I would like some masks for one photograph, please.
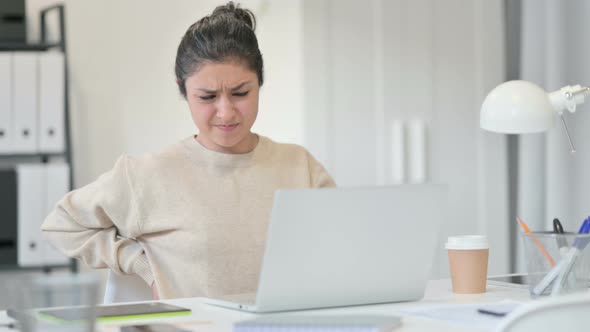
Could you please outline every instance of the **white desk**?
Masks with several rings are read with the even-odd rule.
[[[420,301],[388,304],[305,311],[306,314],[328,314],[335,315],[358,314],[386,314],[403,316],[403,325],[394,331],[419,331],[423,332],[434,331],[451,331],[455,332],[468,331],[486,331],[483,329],[471,328],[446,322],[405,315],[399,311],[406,309],[425,307],[444,304],[468,304],[498,302],[508,299],[523,302],[530,301],[528,290],[489,285],[486,293],[475,295],[456,295],[451,292],[450,280],[435,280],[429,282],[424,299]],[[202,298],[188,298],[184,299],[165,300],[165,302],[189,308],[193,311],[191,315],[154,319],[119,321],[115,323],[100,323],[98,331],[111,332],[119,331],[119,326],[137,322],[146,323],[157,321],[174,323],[188,330],[197,331],[231,331],[233,322],[256,317],[256,315],[212,306],[203,303]],[[0,312],[0,324],[10,322],[5,312]],[[14,332],[14,329],[0,328],[0,332]]]

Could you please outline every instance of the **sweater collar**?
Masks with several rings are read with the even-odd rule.
[[[190,158],[199,165],[215,167],[232,168],[248,167],[252,164],[265,148],[267,144],[267,138],[260,135],[258,135],[259,139],[257,144],[253,150],[247,153],[237,154],[224,153],[211,150],[206,148],[196,141],[196,136],[192,135],[183,140],[182,143],[187,150]]]

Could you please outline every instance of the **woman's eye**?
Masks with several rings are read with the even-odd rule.
[[[247,95],[249,92],[250,91],[247,91],[243,92],[236,92],[232,94],[235,96],[242,97]]]
[[[217,96],[213,95],[207,95],[205,96],[200,96],[198,97],[202,100],[208,101],[209,100],[212,100]]]

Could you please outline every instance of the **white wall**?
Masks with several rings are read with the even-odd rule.
[[[208,14],[223,1],[203,1],[181,0],[168,1],[112,0],[65,0],[67,23],[68,52],[70,64],[71,98],[75,186],[84,185],[112,167],[116,158],[123,153],[135,154],[159,149],[196,132],[185,103],[175,86],[174,63],[177,46],[186,29],[199,18]],[[303,143],[302,117],[303,87],[302,80],[301,1],[280,1],[250,0],[241,2],[243,7],[252,9],[257,16],[259,26],[257,32],[265,63],[265,83],[261,91],[260,112],[254,130],[279,141]],[[37,9],[61,1],[45,0],[27,0],[30,40],[38,40]]]
[[[353,1],[326,0],[321,2],[306,0],[304,4],[305,118],[306,142],[314,153],[322,159],[339,185],[352,186],[396,183],[390,176],[394,155],[404,159],[405,183],[412,182],[410,171],[416,170],[410,162],[411,145],[407,128],[410,121],[418,120],[425,124],[426,182],[446,183],[449,189],[447,218],[444,218],[434,271],[435,276],[448,276],[447,259],[442,242],[450,235],[486,234],[490,241],[490,273],[508,273],[509,255],[506,144],[504,136],[486,133],[479,128],[479,108],[487,92],[504,79],[503,1],[423,0],[376,0],[365,2],[363,6]],[[392,122],[402,122],[406,129],[399,147],[406,151],[392,153],[399,145],[392,140]],[[392,222],[413,222],[398,220],[392,216]]]

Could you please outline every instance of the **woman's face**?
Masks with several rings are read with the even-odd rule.
[[[187,95],[187,99],[193,120],[199,130],[197,141],[205,147],[211,150],[226,153],[246,153],[252,150],[257,144],[257,137],[250,131],[256,119],[258,111],[259,88],[258,79],[256,73],[238,62],[228,62],[226,63],[207,63],[202,65],[200,69],[186,79],[185,84]]]

